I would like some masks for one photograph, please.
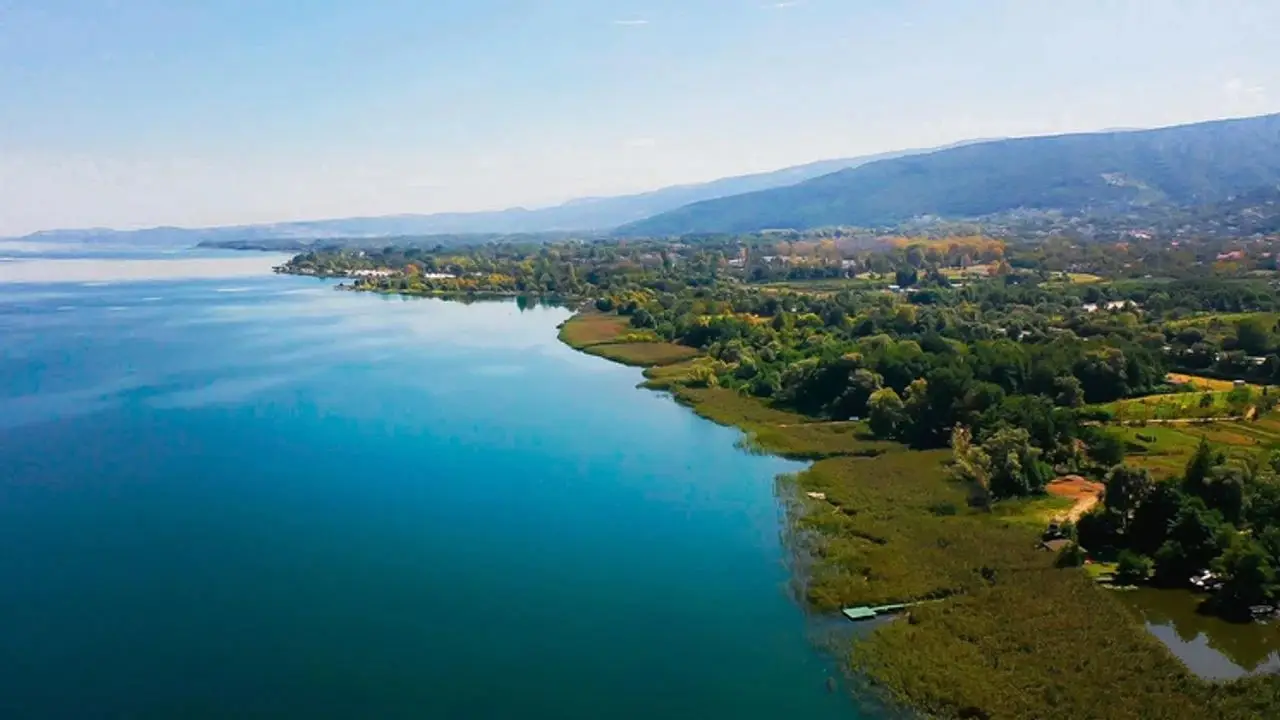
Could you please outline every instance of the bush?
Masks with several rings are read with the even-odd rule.
[[[1095,554],[1104,556],[1109,556],[1113,551],[1116,542],[1118,530],[1116,520],[1112,514],[1103,508],[1099,507],[1081,517],[1077,523],[1076,529],[1080,544]]]
[[[1093,430],[1086,439],[1088,446],[1087,453],[1090,459],[1103,466],[1110,467],[1122,463],[1126,453],[1126,443],[1118,434],[1104,430]]]
[[[1115,575],[1116,582],[1123,585],[1133,585],[1146,582],[1151,575],[1154,565],[1153,561],[1149,558],[1129,550],[1120,551],[1117,561],[1117,569]]]
[[[1073,542],[1066,546],[1059,554],[1054,564],[1059,568],[1082,567],[1087,559],[1085,551],[1079,544]]]
[[[1104,422],[1109,422],[1115,419],[1114,412],[1098,407],[1093,408],[1086,408],[1082,409],[1076,414],[1080,421]]]

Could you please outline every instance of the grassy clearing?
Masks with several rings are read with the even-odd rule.
[[[669,365],[689,360],[697,356],[699,351],[690,347],[659,341],[651,331],[636,330],[624,319],[615,315],[596,313],[579,313],[560,326],[559,339],[573,348],[623,364],[643,367]]]
[[[1173,393],[1126,399],[1100,405],[1093,407],[1109,412],[1117,421],[1124,422],[1151,420],[1175,420],[1236,417],[1242,415],[1252,403],[1241,405],[1232,404],[1229,400],[1230,389],[1222,390]]]
[[[1089,273],[1060,272],[1053,274],[1045,285],[1052,287],[1063,287],[1070,285],[1096,284],[1105,281],[1104,277]]]
[[[1105,280],[1103,277],[1089,273],[1066,273],[1066,277],[1069,282],[1073,284],[1090,284],[1102,282]]]
[[[1004,522],[968,508],[969,489],[946,479],[943,467],[948,451],[893,452],[872,458],[841,457],[820,461],[798,478],[803,490],[823,493],[827,500],[814,504],[800,519],[800,528],[816,532],[813,550],[820,559],[808,584],[807,597],[816,607],[829,609],[858,604],[875,604],[943,596],[967,591],[987,583],[983,569],[1046,567],[1052,559],[1035,550],[1034,536],[1016,522]]]
[[[701,364],[711,362],[706,358],[696,358],[662,366],[656,366],[646,369],[644,373],[646,380],[643,386],[649,389],[658,390],[670,390],[676,384],[689,381],[693,370]]]
[[[1171,426],[1151,426],[1143,428],[1126,427],[1113,430],[1125,441],[1128,450],[1126,462],[1135,466],[1147,468],[1156,479],[1165,480],[1181,474],[1200,441],[1200,437],[1191,428]],[[1204,426],[1195,426],[1199,429]]]
[[[967,489],[945,478],[946,451],[889,453],[875,458],[835,458],[819,462],[797,479],[802,490],[822,493],[826,500],[806,500],[794,521],[806,548],[817,557],[806,590],[809,602],[820,609],[947,596],[944,602],[914,607],[904,621],[887,624],[851,650],[851,663],[887,694],[930,715],[948,717],[1026,718],[1235,717],[1236,708],[1213,697],[1217,689],[1196,679],[1113,598],[1097,588],[1083,571],[1054,569],[1054,555],[1036,549],[1036,531],[1043,527],[1035,518],[1060,508],[1064,500],[1051,498],[999,504],[991,514],[969,508]]]
[[[1195,718],[1235,716],[1209,698],[1214,689],[1196,679],[1109,594],[1099,589],[1078,570],[1028,569],[1000,572],[995,581],[947,602],[913,608],[907,622],[890,623],[854,649],[853,662],[894,695],[929,715],[948,717],[1014,718]]]
[[[885,625],[851,649],[850,664],[887,695],[930,716],[990,718],[1068,717],[1073,718],[1244,718],[1273,716],[1280,704],[1280,680],[1265,677],[1224,685],[1199,681],[1109,593],[1096,587],[1088,571],[1054,568],[1055,555],[1035,549],[1040,523],[1030,521],[1065,500],[1052,498],[1000,504],[990,514],[967,507],[968,490],[947,479],[943,470],[946,451],[889,453],[875,458],[835,458],[818,462],[796,480],[804,491],[823,493],[824,500],[806,500],[793,515],[801,545],[817,558],[808,581],[807,598],[818,609],[945,596],[946,601],[914,607],[903,620]]]
[[[662,342],[632,342],[630,343],[607,343],[590,345],[581,349],[585,352],[624,364],[643,367],[668,365],[688,360],[698,355],[697,349],[685,346]]]
[[[1254,421],[1226,421],[1195,425],[1131,427],[1115,428],[1115,432],[1124,440],[1128,449],[1127,463],[1149,469],[1156,479],[1167,479],[1180,475],[1203,437],[1225,452],[1230,462],[1243,465],[1248,458],[1265,449],[1280,447],[1280,416],[1274,413]]]
[[[820,295],[827,295],[853,289],[866,289],[879,287],[883,288],[888,283],[893,283],[892,279],[883,280],[879,279],[874,279],[864,275],[857,278],[844,278],[784,281],[764,284],[760,286],[766,291],[784,291]]]
[[[1030,531],[1038,533],[1043,531],[1049,523],[1071,511],[1075,503],[1073,499],[1051,495],[1003,501],[992,509],[992,516],[1009,523],[1019,525]]]
[[[572,317],[561,326],[558,339],[574,348],[581,349],[594,345],[613,342],[628,331],[630,325],[623,318],[613,315],[590,313],[580,313]]]
[[[746,434],[745,446],[794,459],[816,459],[844,455],[871,455],[902,449],[897,443],[872,439],[866,424],[857,422],[823,422],[767,406],[758,400],[721,388],[695,388],[676,385],[670,388],[678,401],[691,407],[696,413],[719,424],[737,427]]]
[[[1170,384],[1185,384],[1192,385],[1196,391],[1206,391],[1223,392],[1232,390],[1234,386],[1233,381],[1181,373],[1170,373],[1165,377]],[[1250,386],[1258,390],[1261,386]]]
[[[951,280],[961,280],[979,278],[984,278],[990,276],[995,269],[995,264],[982,264],[962,268],[956,267],[940,268],[939,273]]]
[[[1270,312],[1247,312],[1243,313],[1214,313],[1198,315],[1177,320],[1166,323],[1166,327],[1176,331],[1193,327],[1202,331],[1206,337],[1219,342],[1224,338],[1235,335],[1238,323],[1246,319],[1259,318],[1270,327],[1280,320],[1280,313]]]

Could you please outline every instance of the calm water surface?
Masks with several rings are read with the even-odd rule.
[[[257,272],[150,269],[151,281],[103,261],[99,275],[58,282],[31,263],[0,286],[0,705],[0,717],[210,717],[857,718],[848,696],[828,693],[829,663],[813,649],[804,615],[789,596],[773,477],[798,466],[737,451],[734,431],[705,422],[662,396],[635,389],[639,372],[573,352],[554,339],[565,310],[500,303],[466,305],[335,292],[325,283],[262,273],[276,258],[260,257]]]
[[[1121,599],[1138,613],[1148,630],[1159,639],[1196,674],[1207,679],[1220,680],[1236,679],[1251,674],[1280,671],[1280,623],[1273,621],[1267,623],[1237,624],[1196,612],[1204,597],[1186,591],[1143,588],[1119,593]]]

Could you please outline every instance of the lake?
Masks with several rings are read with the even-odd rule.
[[[860,713],[846,692],[827,689],[834,663],[815,649],[815,625],[793,598],[776,477],[801,465],[736,450],[737,432],[705,421],[663,396],[639,389],[640,371],[574,352],[555,340],[565,309],[501,303],[464,304],[337,292],[326,281],[270,275],[271,255],[96,260],[91,266],[36,259],[0,263],[0,635],[0,717],[129,717],[806,718],[854,718]]]

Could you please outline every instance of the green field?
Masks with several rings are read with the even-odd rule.
[[[1270,312],[1249,312],[1245,313],[1219,313],[1203,314],[1167,322],[1166,327],[1175,331],[1193,327],[1201,330],[1210,339],[1219,342],[1226,337],[1233,337],[1236,332],[1236,327],[1240,321],[1256,318],[1260,319],[1269,327],[1274,326],[1280,319],[1280,313]]]
[[[892,275],[885,278],[872,278],[865,275],[857,278],[837,278],[806,280],[793,280],[768,283],[758,286],[767,291],[789,291],[801,293],[819,294],[834,293],[854,289],[864,290],[869,289],[882,288],[893,282]]]
[[[612,342],[629,330],[628,320],[615,315],[582,313],[572,317],[560,327],[559,339],[574,348],[581,349],[594,345]]]
[[[652,331],[637,330],[631,327],[625,318],[610,314],[590,313],[581,313],[572,317],[560,327],[559,340],[579,350],[624,364],[644,367],[675,364],[694,358],[699,354],[695,348],[658,341]]]
[[[757,400],[727,389],[674,386],[672,390],[677,400],[689,406],[700,415],[717,423],[742,429],[746,436],[746,444],[755,449],[795,459],[815,459],[843,455],[868,455],[902,449],[899,444],[872,439],[864,422],[825,422],[770,407]]]
[[[985,265],[974,265],[967,267],[955,267],[941,268],[939,272],[944,276],[951,280],[962,280],[988,277],[994,268],[994,265]]]
[[[1104,282],[1105,278],[1095,274],[1088,273],[1066,272],[1059,272],[1052,275],[1046,285],[1053,286],[1063,286],[1075,284],[1092,284]]]
[[[948,451],[902,451],[871,458],[841,457],[820,461],[794,481],[804,493],[821,493],[822,499],[805,499],[792,513],[793,543],[816,557],[807,579],[806,596],[813,606],[825,609],[926,598],[947,598],[911,609],[903,619],[882,626],[851,649],[850,663],[884,693],[928,716],[1006,718],[1050,717],[1091,718],[1262,717],[1269,707],[1260,703],[1271,687],[1259,684],[1258,696],[1247,696],[1255,681],[1223,686],[1199,681],[1110,594],[1097,588],[1085,571],[1055,569],[1053,554],[1036,549],[1037,530],[1024,519],[1043,508],[1034,499],[986,512],[969,508],[967,489],[946,478],[943,466]]]
[[[1280,414],[1273,413],[1253,421],[1221,421],[1202,424],[1135,427],[1121,427],[1113,429],[1126,443],[1129,451],[1126,458],[1127,463],[1148,468],[1157,479],[1167,479],[1180,475],[1202,439],[1206,439],[1225,452],[1231,462],[1242,464],[1249,458],[1261,451],[1280,447]]]
[[[643,367],[669,365],[688,360],[698,355],[698,351],[690,347],[663,342],[631,342],[627,343],[602,343],[588,346],[582,349],[589,354],[600,356],[624,364]]]
[[[1121,400],[1093,407],[1109,412],[1117,422],[1127,422],[1149,420],[1173,420],[1240,417],[1252,406],[1253,402],[1233,403],[1231,399],[1231,391],[1218,390],[1214,391],[1161,394]],[[1256,395],[1257,389],[1250,387],[1250,392]]]

